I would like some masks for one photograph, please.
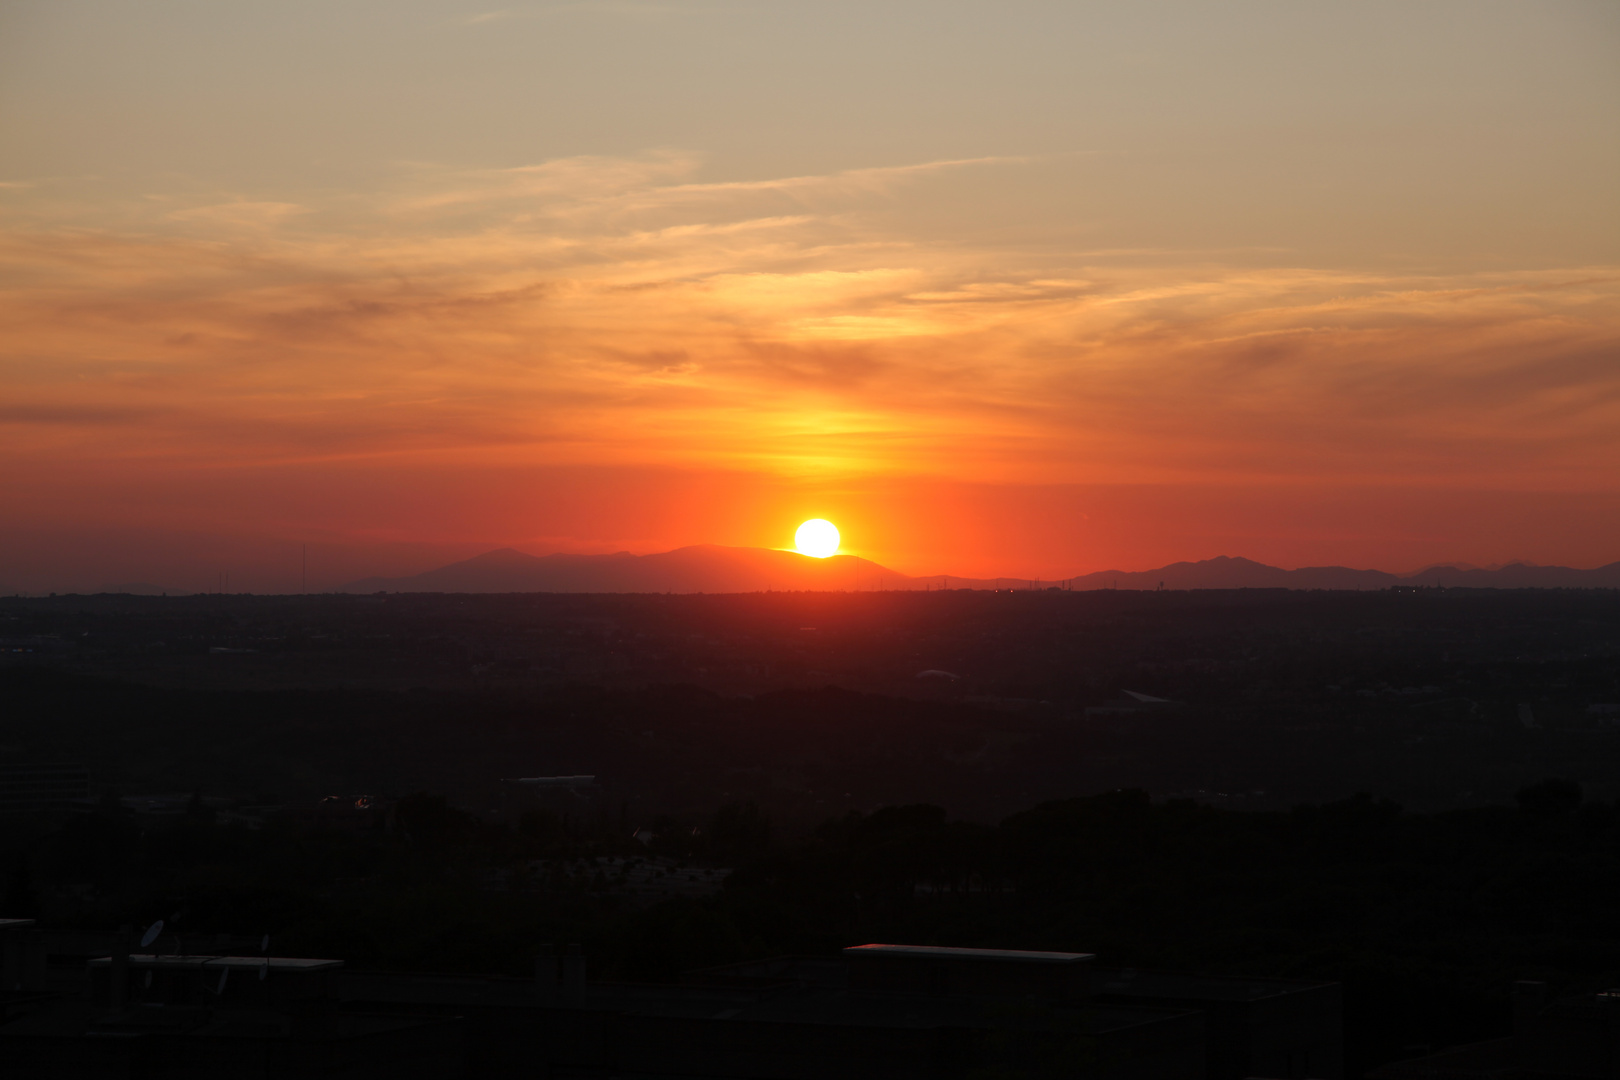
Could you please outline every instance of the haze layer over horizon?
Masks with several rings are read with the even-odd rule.
[[[244,589],[272,591],[323,584],[415,572],[490,549],[652,553],[698,542],[781,548],[810,516],[837,523],[849,551],[909,574],[1051,578],[1232,554],[1283,567],[1333,564],[1400,571],[1446,561],[1594,566],[1620,559],[1620,66],[1620,9],[1609,3],[788,4],[741,2],[122,4],[68,1],[0,8],[0,440],[0,588],[61,591],[126,580],[208,589],[225,568]]]

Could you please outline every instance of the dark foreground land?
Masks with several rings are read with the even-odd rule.
[[[13,810],[4,833],[2,917],[36,917],[42,930],[90,941],[161,918],[191,943],[272,937],[275,955],[333,956],[365,968],[526,974],[541,943],[582,941],[593,978],[669,981],[684,971],[785,953],[824,955],[866,941],[1094,952],[1105,965],[1339,981],[1345,988],[1347,1074],[1436,1047],[1505,1034],[1513,980],[1542,980],[1564,994],[1620,986],[1620,812],[1620,595],[1608,591],[1419,591],[1371,593],[976,593],[680,597],[73,597],[0,601],[0,767],[18,777],[53,763],[83,770],[86,803]],[[595,781],[538,795],[502,778],[579,775]]]
[[[500,778],[583,773],[598,777],[597,803],[644,825],[658,814],[706,814],[725,801],[753,802],[796,828],[851,810],[924,801],[985,823],[1045,800],[1128,787],[1224,805],[1277,809],[1369,793],[1420,810],[1509,803],[1521,785],[1549,775],[1578,780],[1589,798],[1620,798],[1620,591],[1431,589],[1364,593],[1290,591],[779,594],[660,596],[493,595],[0,599],[0,689],[8,703],[0,756],[86,763],[98,787],[130,794],[187,792],[252,804],[294,804],[325,796],[435,791],[480,814],[497,808]]]

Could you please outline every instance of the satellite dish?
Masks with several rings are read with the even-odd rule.
[[[227,967],[222,970],[216,989],[216,995],[222,995],[226,985],[229,973],[231,969]]]
[[[154,943],[161,934],[164,928],[164,921],[160,919],[147,928],[140,941],[141,947],[149,947]]]

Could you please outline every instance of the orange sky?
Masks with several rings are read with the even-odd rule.
[[[196,9],[163,4],[141,47],[151,68],[69,89],[46,59],[121,57],[96,4],[17,6],[0,88],[9,138],[0,177],[1,586],[36,591],[142,580],[199,589],[229,569],[235,588],[291,589],[308,543],[314,585],[415,570],[501,544],[533,551],[654,551],[697,542],[787,546],[800,519],[834,519],[850,550],[905,572],[1050,577],[1231,553],[1289,566],[1334,563],[1405,571],[1436,560],[1602,563],[1620,558],[1620,276],[1616,221],[1619,21],[1605,5],[1544,4],[1531,41],[1511,6],[1474,5],[1476,36],[1453,43],[1442,20],[1405,29],[1428,46],[1391,58],[1374,25],[1334,45],[1321,24],[1276,28],[1277,5],[1247,5],[1270,74],[1123,60],[1097,85],[1045,86],[1049,126],[1008,134],[1018,84],[1042,27],[974,45],[975,4],[934,44],[991,68],[972,103],[931,67],[943,100],[886,116],[897,90],[883,58],[843,44],[845,83],[866,84],[875,116],[816,117],[821,84],[777,86],[755,68],[733,73],[732,92],[772,94],[805,117],[800,144],[775,143],[778,117],[736,116],[706,97],[658,131],[640,131],[647,102],[694,91],[717,40],[710,7],[579,5],[499,9],[423,3],[398,7],[462,32],[575,34],[588,52],[673,36],[689,48],[683,82],[620,82],[579,99],[599,122],[588,137],[574,132],[538,82],[527,114],[503,87],[485,85],[510,40],[447,44],[442,116],[406,100],[418,79],[388,66],[407,45],[373,40],[361,59],[317,55],[323,14],[292,4],[312,35],[291,54],[332,85],[321,115],[275,98],[215,53],[256,60],[264,47],[245,21],[194,26]],[[1199,42],[1147,23],[1109,26],[1122,57],[1146,39],[1173,61]],[[800,63],[792,35],[746,4],[733,8],[755,47]],[[1125,84],[1160,100],[1116,105],[1087,94]],[[1212,94],[1232,111],[1189,124]],[[145,138],[112,137],[118,108]],[[1062,6],[1027,5],[1064,31]],[[932,64],[926,52],[889,55],[898,66]],[[167,80],[162,61],[206,68]],[[919,136],[949,108],[962,122]]]

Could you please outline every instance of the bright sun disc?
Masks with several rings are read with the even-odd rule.
[[[800,553],[817,558],[824,558],[834,555],[838,550],[840,543],[840,535],[838,529],[829,521],[817,518],[806,521],[798,527],[795,536],[795,546]]]

